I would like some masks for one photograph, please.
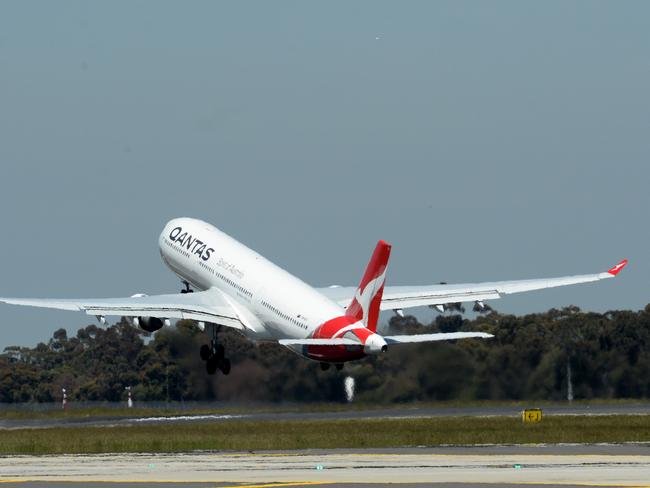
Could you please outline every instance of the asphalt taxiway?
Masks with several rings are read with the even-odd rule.
[[[101,426],[199,422],[261,421],[276,420],[334,420],[380,418],[409,418],[467,416],[482,417],[505,416],[519,416],[524,407],[515,405],[487,406],[449,407],[442,406],[428,407],[398,407],[371,409],[352,409],[333,411],[268,411],[225,414],[193,414],[190,410],[186,415],[128,418],[95,416],[85,417],[36,418],[28,419],[0,419],[0,429],[37,428],[82,426]],[[571,405],[567,404],[547,405],[541,406],[546,415],[650,415],[650,402],[638,402],[640,403],[608,404],[579,404]],[[538,406],[531,404],[525,408],[530,408]]]
[[[0,458],[0,480],[4,486],[37,487],[103,486],[232,487],[240,485],[259,488],[314,486],[386,486],[399,483],[405,487],[428,486],[453,486],[459,488],[495,486],[650,486],[650,444],[541,445],[419,448],[358,450],[317,450],[277,452],[204,452],[184,454],[125,454],[30,456],[6,456]]]

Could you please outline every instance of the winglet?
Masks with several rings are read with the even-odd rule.
[[[626,258],[619,263],[611,268],[606,272],[610,274],[610,275],[615,276],[627,265],[628,261]]]

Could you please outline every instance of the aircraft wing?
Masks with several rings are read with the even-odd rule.
[[[6,298],[0,297],[0,301],[9,304],[85,312],[89,315],[100,316],[127,316],[136,317],[143,316],[176,319],[190,319],[218,324],[243,330],[243,324],[235,310],[229,302],[218,289],[210,289],[205,291],[183,294],[155,295],[151,296],[141,295],[125,298],[91,299],[40,299]]]
[[[432,306],[471,301],[482,301],[500,298],[504,295],[556,287],[592,282],[615,277],[628,262],[624,260],[606,272],[591,274],[569,276],[554,278],[462,284],[444,284],[424,286],[385,286],[383,294],[380,310],[397,310],[414,307],[425,306]],[[347,307],[354,296],[357,287],[331,287],[317,289],[323,294],[343,307]]]
[[[328,345],[331,346],[339,345],[358,346],[363,346],[360,342],[354,340],[342,338],[326,338],[320,339],[307,338],[303,339],[281,339],[277,342],[282,345],[289,346],[293,345],[320,346]]]

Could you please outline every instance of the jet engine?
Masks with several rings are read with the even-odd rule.
[[[147,332],[154,332],[162,328],[164,324],[163,320],[159,318],[155,317],[134,317],[133,322],[135,326],[138,326],[142,329]]]

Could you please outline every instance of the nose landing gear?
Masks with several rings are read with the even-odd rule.
[[[191,287],[189,282],[187,281],[182,281],[185,287],[184,289],[181,289],[180,293],[182,294],[193,293],[194,291]]]
[[[210,345],[206,344],[202,345],[199,352],[202,360],[206,362],[206,372],[210,375],[214,375],[218,369],[225,375],[229,375],[231,368],[231,364],[229,359],[225,355],[225,349],[223,345],[218,343],[217,338],[217,334],[220,327],[213,324],[208,324],[212,329],[212,339]]]

